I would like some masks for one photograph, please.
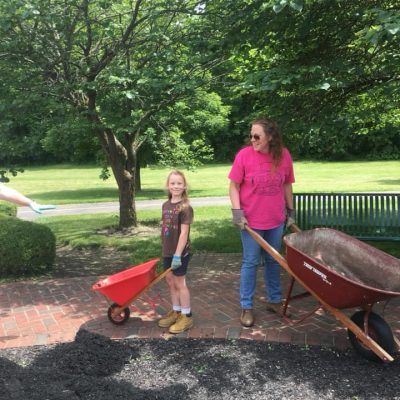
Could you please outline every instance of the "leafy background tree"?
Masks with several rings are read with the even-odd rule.
[[[286,134],[287,142],[296,156],[327,159],[341,159],[355,156],[373,158],[398,158],[400,145],[398,133],[399,125],[399,82],[398,43],[400,31],[400,14],[397,2],[389,1],[318,1],[276,1],[273,7],[261,1],[249,2],[242,18],[236,18],[231,24],[234,41],[231,45],[234,69],[231,75],[233,88],[240,94],[236,100],[240,109],[244,106],[249,112],[249,119],[260,113],[264,113],[278,120]],[[246,116],[238,115],[239,122]]]

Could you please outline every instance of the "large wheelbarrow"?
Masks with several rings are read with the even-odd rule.
[[[393,335],[390,327],[382,317],[371,311],[373,306],[377,302],[390,299],[400,295],[400,260],[339,231],[327,228],[318,228],[307,231],[301,231],[295,224],[292,229],[297,232],[284,236],[284,242],[286,246],[286,259],[259,235],[246,225],[246,229],[250,234],[286,271],[291,278],[284,306],[283,318],[289,323],[294,324],[299,323],[322,308],[333,314],[348,330],[349,340],[356,351],[366,358],[373,360],[393,361],[392,353],[396,350],[400,350],[400,340]],[[290,319],[286,312],[290,301],[311,295],[317,300],[318,306],[302,318],[297,320]],[[307,292],[292,296],[293,285],[297,281]],[[339,310],[358,307],[363,311],[358,311],[350,318]]]
[[[170,268],[159,274],[156,273],[156,267],[160,259],[156,258],[140,265],[134,266],[103,279],[92,285],[92,289],[101,293],[113,302],[108,309],[107,314],[109,320],[116,325],[120,325],[126,322],[130,316],[130,310],[129,306],[145,292],[162,279],[170,272]]]

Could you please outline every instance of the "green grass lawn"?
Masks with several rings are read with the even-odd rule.
[[[68,244],[74,247],[114,247],[129,251],[133,260],[140,262],[159,255],[161,247],[160,238],[160,226],[161,214],[160,210],[138,210],[139,225],[135,230],[134,234],[122,234],[118,232],[114,236],[107,233],[109,227],[115,227],[118,223],[118,215],[110,213],[98,214],[91,214],[76,216],[44,217],[37,221],[49,226],[55,234],[58,242],[62,244]],[[237,229],[231,222],[231,215],[229,207],[218,206],[208,207],[196,207],[195,212],[195,222],[191,228],[191,241],[196,252],[229,253],[236,253],[241,251],[239,234]]]
[[[55,232],[58,243],[69,244],[74,247],[97,246],[111,246],[129,250],[133,262],[140,262],[159,255],[160,251],[160,210],[137,211],[140,227],[135,235],[107,235],[104,230],[118,224],[118,214],[100,214],[41,218],[37,221],[48,226]],[[114,180],[103,181],[98,178],[99,168],[91,166],[60,165],[29,169],[12,180],[11,186],[40,202],[59,204],[107,201],[118,201],[118,194]],[[337,163],[301,161],[295,163],[296,183],[294,187],[295,192],[386,191],[398,191],[400,186],[399,172],[400,162],[394,161],[370,162],[349,162]],[[238,229],[232,225],[229,206],[211,207],[207,206],[195,208],[195,221],[190,232],[195,252],[235,253],[242,252]],[[195,171],[186,171],[191,188],[190,197],[209,196],[226,196],[228,184],[227,176],[230,168],[229,164],[206,165]],[[143,189],[137,196],[137,200],[144,199],[165,198],[164,185],[168,170],[160,168],[150,167],[142,170]],[[390,254],[400,257],[400,247],[398,242],[369,242],[377,247]]]
[[[95,202],[118,201],[118,193],[116,184],[113,177],[106,181],[99,179],[100,169],[94,166],[56,165],[43,167],[26,168],[25,172],[12,179],[11,186],[39,202],[45,203],[62,204]],[[294,185],[294,192],[346,192],[351,191],[364,192],[398,191],[400,187],[400,161],[346,162],[324,162],[296,161],[295,166],[296,183]],[[195,171],[185,171],[189,182],[191,197],[214,196],[226,196],[228,192],[228,181],[227,176],[230,169],[230,164],[214,164],[202,166]],[[168,171],[164,168],[149,167],[142,169],[141,177],[142,181],[142,191],[137,194],[137,200],[161,198],[165,197],[164,186]]]
[[[109,213],[85,215],[41,218],[40,223],[47,225],[54,232],[59,243],[68,244],[74,247],[114,247],[129,251],[132,263],[137,264],[160,255],[161,246],[160,239],[160,210],[142,210],[138,212],[139,225],[134,234],[120,234],[110,235],[106,234],[107,229],[118,225],[118,215]],[[241,243],[238,228],[231,223],[231,212],[228,206],[195,207],[195,221],[191,228],[191,239],[194,251],[198,253],[241,253]],[[400,257],[400,247],[398,242],[368,242],[369,244],[397,257]]]

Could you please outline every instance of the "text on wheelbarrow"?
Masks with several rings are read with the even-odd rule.
[[[328,280],[327,275],[326,275],[316,268],[312,266],[306,262],[303,262],[303,264],[306,268],[310,270],[321,277],[324,282],[330,285],[332,285],[332,283]]]

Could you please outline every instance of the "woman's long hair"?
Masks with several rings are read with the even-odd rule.
[[[283,148],[283,142],[280,130],[276,122],[268,118],[262,117],[251,122],[251,125],[261,125],[265,133],[271,135],[271,140],[269,144],[269,152],[272,156],[273,162],[273,169],[278,168],[282,160]]]

